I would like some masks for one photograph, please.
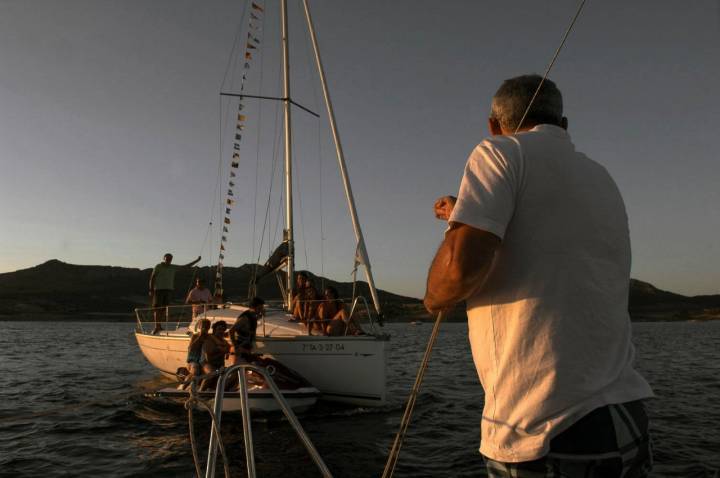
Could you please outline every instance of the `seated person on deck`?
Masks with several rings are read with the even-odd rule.
[[[307,324],[308,328],[308,333],[312,334],[313,330],[322,335],[324,333],[320,324],[317,320],[317,309],[321,298],[313,283],[312,279],[308,277],[305,282],[305,286],[303,291],[302,304],[302,312],[303,322]]]
[[[349,317],[342,300],[338,298],[338,292],[334,287],[328,286],[324,292],[324,299],[320,304],[318,308],[318,318],[323,325],[325,334],[331,336],[360,335],[364,333],[353,317]]]
[[[203,373],[208,374],[216,371],[224,367],[226,355],[230,352],[230,346],[225,339],[225,335],[227,328],[226,322],[221,320],[212,324],[212,333],[204,340],[202,348],[202,359]],[[204,380],[199,389],[204,390],[214,386],[217,380],[217,376],[210,379]]]
[[[203,344],[207,338],[211,323],[208,319],[201,319],[199,322],[200,328],[200,332],[192,336],[188,348],[187,361],[189,374],[185,379],[192,379],[193,377],[201,375],[202,366],[201,368]]]
[[[303,312],[303,304],[302,300],[304,295],[305,282],[307,278],[307,274],[304,272],[299,272],[296,276],[296,281],[295,290],[292,296],[293,309],[292,312],[293,317],[292,321],[298,321],[302,322],[304,320],[302,312]]]

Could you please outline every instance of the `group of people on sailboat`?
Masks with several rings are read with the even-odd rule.
[[[339,297],[337,289],[332,286],[327,286],[321,296],[317,290],[311,277],[306,272],[299,272],[296,276],[296,288],[293,298],[292,321],[301,322],[307,326],[309,334],[314,335],[342,336],[347,335],[361,335],[365,333],[354,318],[350,317],[343,302]]]
[[[187,359],[189,378],[205,374],[210,374],[225,366],[226,359],[230,356],[234,357],[232,363],[251,362],[255,345],[257,322],[265,313],[265,303],[262,298],[256,297],[251,300],[248,309],[242,312],[230,328],[225,320],[217,321],[211,324],[210,320],[203,318],[198,321],[199,332],[193,335],[189,343]],[[200,390],[205,390],[214,386],[217,377],[203,381],[200,386]]]

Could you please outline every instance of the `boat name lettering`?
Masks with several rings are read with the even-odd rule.
[[[302,344],[302,352],[316,352],[320,353],[327,352],[333,352],[344,351],[344,343],[329,343],[325,344],[321,343],[313,343],[309,344]]]

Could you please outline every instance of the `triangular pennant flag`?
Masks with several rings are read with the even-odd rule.
[[[241,131],[245,130],[244,129],[244,125],[240,123],[239,122],[236,126],[236,130]]]
[[[254,2],[252,2],[252,8],[261,12],[265,11],[264,10],[263,7],[262,7]]]
[[[223,251],[225,251],[225,248],[223,244],[220,245],[220,250]]]
[[[231,209],[230,208],[226,208],[225,212],[227,213],[225,214],[229,214],[228,215],[232,213]]]
[[[251,43],[249,41],[246,45],[247,48],[250,49],[257,49],[257,47]]]
[[[237,120],[240,122],[242,122],[246,120],[246,116],[242,114],[238,114]]]
[[[229,233],[229,232],[228,228],[224,226],[223,228],[223,232],[228,233]]]
[[[235,172],[231,170],[230,172],[230,176],[231,178],[235,178],[236,176]]]
[[[241,102],[238,106],[239,111],[240,110],[243,110],[244,108],[244,106]]]
[[[245,62],[243,66],[245,68],[243,69],[248,69],[250,68],[250,64],[247,62]]]
[[[240,158],[239,153],[233,153],[233,154],[232,158],[234,159],[238,159]]]
[[[245,53],[245,58],[246,60],[250,60],[252,59],[252,55],[251,52],[247,51]]]
[[[235,136],[235,140],[237,141],[241,141],[242,137],[242,135],[240,134],[236,134]]]
[[[233,191],[229,189],[227,195],[229,196],[233,196]]]
[[[227,242],[227,237],[223,235],[221,238],[222,243],[223,242]]]
[[[259,20],[259,17],[253,13],[251,11],[251,18],[255,20]],[[252,24],[251,25],[252,27]]]
[[[233,145],[233,149],[236,150],[240,150],[240,145],[238,143],[234,143]]]
[[[226,203],[231,206],[235,204],[235,200],[231,199],[227,199]]]
[[[229,185],[230,187],[234,187],[235,185],[236,184],[232,181],[229,181]]]
[[[224,259],[224,255],[221,253],[220,252],[219,257],[221,260]]]
[[[232,169],[233,168],[237,168],[239,167],[239,163],[235,161],[234,160],[231,164]]]
[[[231,225],[231,222],[229,218],[227,217],[224,218],[224,223],[229,225],[230,223]]]

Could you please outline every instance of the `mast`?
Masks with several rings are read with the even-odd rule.
[[[284,121],[285,173],[286,224],[286,237],[288,244],[287,269],[287,281],[286,286],[288,311],[292,312],[293,305],[292,300],[294,289],[294,268],[295,264],[294,249],[293,218],[292,169],[292,151],[290,86],[289,65],[288,27],[287,8],[287,0],[281,0],[282,49],[283,63],[283,99]]]
[[[307,0],[303,0],[304,10],[313,47],[314,54],[323,91],[324,98],[333,137],[342,180],[356,238],[357,244],[356,260],[364,265],[366,277],[370,291],[377,313],[381,314],[381,308],[371,269],[370,261],[367,252],[355,205],[354,199],[348,175],[342,146],[336,124],[335,117],[320,55],[316,35]]]

